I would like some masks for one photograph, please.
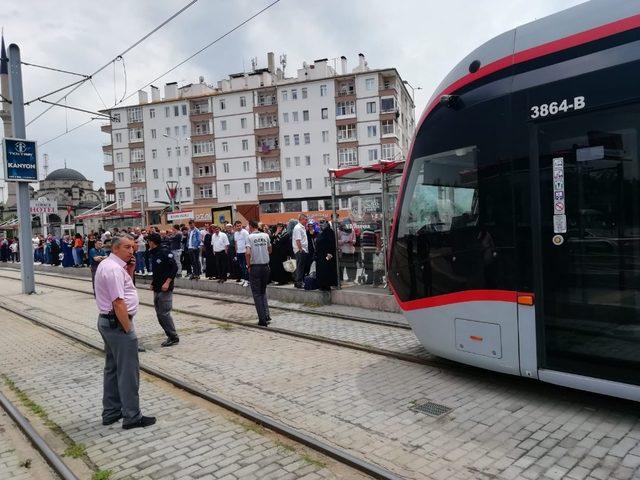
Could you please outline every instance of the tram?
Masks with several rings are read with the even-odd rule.
[[[516,28],[485,43],[460,62],[442,82],[420,119],[408,158],[391,235],[389,281],[395,297],[421,343],[434,355],[498,372],[519,375],[574,388],[640,401],[640,0],[594,0]]]

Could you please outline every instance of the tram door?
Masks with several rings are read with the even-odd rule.
[[[542,123],[538,127],[540,248],[542,258],[538,258],[542,272],[537,283],[540,296],[537,306],[541,368],[640,385],[640,106],[634,105],[593,112]]]

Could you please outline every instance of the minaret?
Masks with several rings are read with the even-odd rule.
[[[10,95],[9,91],[8,58],[6,52],[3,33],[2,33],[0,41],[0,93],[3,97],[8,99]],[[0,104],[0,118],[4,126],[4,137],[12,137],[13,133],[11,119],[11,104],[3,100]],[[16,187],[14,182],[9,182],[8,187],[8,196],[6,206],[13,207],[16,205]],[[0,202],[4,200],[0,198]]]

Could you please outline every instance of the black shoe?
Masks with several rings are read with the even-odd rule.
[[[268,326],[268,322],[258,322],[258,325],[263,327],[267,327]]]
[[[168,347],[173,345],[179,343],[179,338],[177,337],[173,337],[175,338],[169,338],[163,342],[161,344],[162,347]]]
[[[155,417],[142,416],[138,421],[130,424],[123,424],[122,428],[124,429],[143,428],[153,425],[157,422]]]
[[[137,352],[146,352],[146,348],[144,346],[140,345],[139,345],[137,350],[139,351]]]
[[[272,320],[269,316],[266,320],[266,324],[269,325],[272,321]]]
[[[113,424],[119,421],[122,417],[122,415],[120,415],[118,416],[107,420],[103,419],[102,424],[104,426],[108,426]]]

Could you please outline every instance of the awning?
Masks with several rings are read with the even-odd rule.
[[[78,220],[93,219],[97,218],[102,219],[112,219],[135,218],[141,218],[141,211],[124,211],[112,210],[110,211],[103,211],[85,214],[74,217],[74,220]]]
[[[382,161],[375,164],[364,166],[349,167],[338,169],[330,169],[329,174],[337,180],[353,181],[368,180],[374,176],[378,176],[383,173],[388,174],[400,174],[403,172],[405,161]]]

